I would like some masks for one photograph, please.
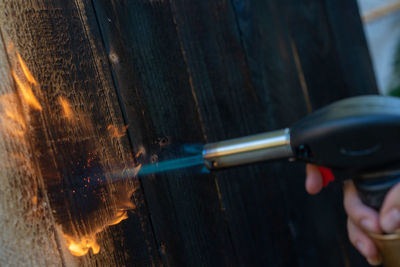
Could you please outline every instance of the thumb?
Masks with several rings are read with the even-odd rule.
[[[397,230],[400,230],[400,183],[399,183],[390,190],[385,198],[382,208],[380,212],[380,224],[384,232],[389,233],[393,233]]]

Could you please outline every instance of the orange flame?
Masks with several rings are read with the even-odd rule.
[[[116,218],[109,223],[108,226],[110,226],[118,224],[122,221],[128,218],[127,211],[121,211],[117,213]]]
[[[21,81],[20,79],[14,71],[12,71],[12,74],[16,83],[22,94],[23,99],[32,107],[35,109],[40,110],[42,110],[42,106],[40,104],[38,100],[34,94],[31,87],[27,84]]]
[[[26,123],[23,115],[18,112],[17,103],[17,97],[13,93],[8,93],[0,96],[0,104],[3,112],[0,116],[2,127],[4,129],[12,136],[16,136],[20,137],[24,135],[26,128]]]
[[[65,117],[70,120],[73,118],[73,112],[69,103],[67,99],[61,96],[59,96],[58,99],[59,102],[62,107],[63,112]]]
[[[108,125],[107,129],[112,137],[119,138],[124,136],[128,127],[129,126],[125,126],[119,129],[115,126],[113,124],[109,124],[111,125]]]
[[[100,252],[100,247],[97,241],[96,234],[102,231],[109,226],[115,225],[128,218],[127,211],[121,211],[116,213],[115,218],[101,228],[96,231],[92,234],[86,235],[79,238],[75,238],[70,236],[66,234],[63,234],[67,242],[68,249],[69,249],[72,255],[77,256],[83,256],[87,254],[91,249],[94,255]]]
[[[19,53],[14,51],[14,47],[12,43],[8,43],[7,47],[10,52],[16,54],[17,60],[17,68],[10,70],[20,94],[14,93],[7,93],[0,96],[0,119],[1,129],[6,132],[6,136],[13,138],[22,144],[27,141],[25,139],[29,124],[29,113],[24,113],[25,109],[21,109],[19,105],[23,103],[25,107],[39,111],[43,109],[38,98],[35,95],[34,90],[39,90],[39,84],[32,74],[27,65]],[[100,226],[91,228],[90,233],[84,234],[76,233],[62,233],[65,239],[68,248],[72,255],[77,256],[83,256],[92,251],[93,255],[100,252],[100,246],[97,242],[97,234],[101,232],[106,228],[110,226],[115,225],[128,218],[127,209],[133,209],[135,206],[128,197],[118,204],[121,209],[113,210],[111,215],[108,219],[104,219],[105,223]],[[80,118],[81,113],[73,109],[67,99],[59,95],[58,100],[63,114],[72,124],[74,117]],[[111,137],[119,138],[125,135],[128,126],[119,128],[111,124],[107,128]],[[30,199],[33,206],[39,205],[39,198],[35,195]],[[84,126],[89,127],[91,121],[85,120]],[[19,160],[29,163],[30,161],[25,158]],[[90,164],[91,160],[90,158],[87,163]],[[136,168],[140,169],[140,165]],[[31,165],[27,165],[26,168]]]
[[[19,126],[24,130],[26,129],[26,125],[23,116],[20,115],[22,114],[16,113],[12,113],[10,109],[6,109],[5,111],[5,115],[10,119],[14,121]],[[0,101],[1,103],[3,99],[1,99]]]
[[[30,71],[29,70],[26,64],[23,60],[19,53],[17,53],[18,60],[22,69],[23,73],[24,73],[27,80],[34,85],[35,85],[39,84],[37,82]]]
[[[64,235],[65,239],[66,237],[67,243],[68,248],[73,256],[82,256],[86,255],[89,251],[91,249],[93,253],[93,254],[97,254],[100,250],[100,247],[96,240],[96,239],[95,235],[94,235],[83,237],[79,240],[78,241],[76,240],[72,237],[65,234]]]

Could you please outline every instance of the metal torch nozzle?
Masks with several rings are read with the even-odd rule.
[[[218,169],[251,163],[268,160],[293,157],[293,152],[290,143],[290,134],[289,129],[284,129],[275,131],[239,138],[213,143],[207,144],[203,149],[203,159],[208,169]]]

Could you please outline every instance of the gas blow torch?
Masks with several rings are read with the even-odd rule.
[[[395,185],[400,181],[400,98],[372,95],[348,98],[331,104],[307,116],[289,128],[228,140],[206,144],[202,149],[202,154],[143,166],[139,172],[138,176],[199,165],[205,165],[210,171],[263,161],[270,161],[284,159],[291,161],[301,161],[318,165],[323,176],[324,186],[334,179],[341,180],[352,179],[363,202],[378,211],[381,207],[386,194]],[[400,267],[400,232],[382,235],[369,233],[382,253],[384,263],[386,267]]]
[[[206,167],[211,170],[221,169],[255,162],[282,159],[296,160],[319,165],[324,179],[324,186],[335,178],[341,180],[352,179],[363,202],[374,209],[379,210],[387,192],[400,181],[400,98],[370,95],[349,98],[331,104],[315,112],[296,123],[290,128],[208,144],[204,146],[202,154]],[[400,266],[400,233],[382,235],[370,234],[383,255],[383,260],[386,267]]]

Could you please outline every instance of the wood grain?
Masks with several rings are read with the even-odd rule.
[[[64,265],[77,264],[87,266],[122,266],[132,262],[141,265],[157,265],[158,257],[154,244],[154,238],[141,194],[140,185],[135,180],[114,183],[108,175],[109,171],[135,167],[135,162],[126,137],[114,138],[107,129],[110,124],[120,129],[124,126],[107,59],[104,53],[96,22],[90,2],[38,1],[27,2],[23,1],[4,2],[1,5],[1,30],[5,43],[10,45],[7,50],[11,68],[15,70],[21,67],[16,58],[15,54],[19,52],[40,85],[34,87],[34,92],[42,107],[40,111],[26,108],[29,113],[29,130],[34,156],[48,193],[43,193],[45,200],[47,194],[54,214],[53,224],[47,227],[53,229],[57,227],[62,232],[75,238],[97,234],[100,251],[96,256],[91,252],[86,256],[78,258],[69,256],[69,252],[63,251],[69,261],[64,261]],[[130,200],[130,194],[134,191],[135,212],[129,214],[129,219],[116,226],[105,227],[124,211],[134,207]],[[46,244],[37,244],[37,250],[43,249],[45,253],[30,255],[44,262],[54,260]],[[120,249],[126,247],[123,224],[128,224],[136,240],[129,243],[134,245],[130,249],[134,251]],[[68,103],[73,115],[68,116],[59,101],[61,96]],[[51,234],[50,230],[46,233],[37,232],[37,238],[43,238]],[[58,250],[61,250],[65,240],[61,238]],[[4,261],[14,262],[13,258],[5,257]],[[48,217],[43,213],[42,221]]]
[[[180,43],[170,5],[168,1],[94,1],[107,52],[120,60],[111,62],[122,103],[126,115],[127,123],[135,125],[143,134],[138,136],[131,132],[131,140],[135,147],[142,145],[147,153],[140,162],[147,163],[181,156],[180,152],[185,144],[204,143],[203,125],[195,99],[191,90],[191,81]],[[215,181],[212,176],[182,170],[171,173],[147,177],[142,180],[163,262],[169,266],[195,266],[199,264],[209,266],[234,266],[235,258],[223,212],[222,214]]]
[[[358,12],[356,1],[338,1],[334,3],[327,1],[310,1],[306,0],[298,1],[284,0],[282,6],[283,14],[288,25],[293,44],[297,51],[304,74],[313,108],[319,108],[335,100],[364,93],[377,93],[375,78],[366,43],[360,18]]]
[[[354,83],[341,74],[343,70],[352,70],[360,77],[369,77],[370,63],[358,70],[344,63],[345,59],[336,48],[336,37],[343,29],[329,30],[333,21],[343,17],[323,13],[319,16],[328,24],[318,27],[314,23],[301,24],[305,37],[296,32],[295,24],[289,17],[296,6],[307,7],[307,3],[298,4],[293,1],[184,1],[94,1],[105,46],[109,56],[126,121],[144,132],[140,136],[131,134],[132,142],[136,148],[143,144],[149,154],[147,159],[157,156],[161,159],[170,156],[163,145],[159,148],[159,141],[168,137],[169,143],[176,144],[212,141],[284,127],[289,125],[312,110],[339,98],[355,94],[376,92],[373,78],[366,78],[364,84]],[[349,257],[353,252],[345,238],[344,214],[338,184],[322,196],[312,199],[303,190],[303,179],[294,177],[304,177],[304,166],[290,166],[283,164],[263,164],[210,175],[199,185],[198,176],[188,177],[188,172],[183,171],[168,175],[156,175],[156,179],[144,179],[143,183],[163,261],[168,266],[191,264],[257,266],[361,266],[363,260]],[[314,45],[314,35],[323,37],[332,49]],[[309,19],[309,13],[304,10],[295,15],[300,21]],[[362,39],[361,25],[355,21],[356,37]],[[359,56],[367,58],[365,42]],[[198,207],[198,201],[210,210],[209,214]],[[317,6],[326,7],[324,1],[315,1]],[[183,177],[185,181],[179,187],[176,182]],[[210,216],[219,223],[210,225]],[[204,238],[205,231],[214,237]],[[192,196],[183,197],[183,190]],[[351,9],[351,14],[355,16],[357,10]],[[215,179],[214,185],[206,179]],[[203,246],[206,239],[209,247]],[[332,66],[326,63],[333,60]]]
[[[326,1],[282,1],[282,9],[287,22],[293,46],[297,51],[301,67],[303,71],[311,104],[314,110],[324,106],[335,100],[361,94],[377,94],[377,88],[360,18],[358,12],[356,1],[337,1],[333,3]],[[369,266],[366,262],[354,249],[348,242],[342,204],[341,189],[341,184],[333,184],[321,194],[315,197],[316,201],[307,201],[303,210],[292,209],[294,218],[300,218],[305,211],[307,215],[301,220],[295,220],[303,230],[299,233],[306,233],[310,231],[325,232],[324,239],[314,239],[314,236],[299,236],[300,240],[298,247],[302,256],[309,251],[309,246],[304,246],[305,239],[316,247],[314,256],[308,259],[313,260],[318,259],[320,265],[327,266],[345,265],[350,266]],[[289,195],[293,194],[301,184],[300,181],[297,186],[290,188]],[[331,250],[332,243],[338,244],[338,250]],[[326,225],[330,225],[330,230],[326,231]]]
[[[0,174],[0,248],[0,266],[63,266],[63,259],[54,225],[54,220],[49,205],[42,177],[37,171],[32,149],[28,136],[23,131],[27,117],[24,113],[11,75],[9,60],[5,50],[6,46],[1,37],[0,42],[0,100],[1,104],[0,143],[0,159],[1,163]],[[14,116],[6,116],[5,112],[19,115],[20,120],[16,120]],[[46,252],[47,256],[42,258],[43,252]]]
[[[125,0],[25,1],[0,1],[0,106],[0,159],[5,165],[0,171],[0,228],[4,234],[0,236],[0,265],[23,266],[256,266],[368,266],[347,241],[340,185],[336,183],[314,198],[304,192],[304,165],[284,162],[266,163],[209,174],[197,168],[147,176],[139,180],[115,181],[109,173],[190,154],[203,143],[286,127],[311,111],[337,99],[357,94],[376,93],[376,86],[355,1],[295,0],[194,0]],[[84,257],[73,257],[66,247],[65,234],[81,238],[96,234],[100,248],[98,255],[92,250]],[[22,64],[18,60],[18,52],[39,84],[24,77]],[[28,86],[38,102],[28,100],[17,79]],[[107,226],[128,210],[128,218],[117,225]],[[6,107],[23,117],[7,115]],[[18,254],[24,246],[30,248]],[[129,128],[124,136],[125,124]]]
[[[362,84],[353,83],[340,73],[351,66],[337,60],[342,57],[336,49],[327,50],[323,47],[313,46],[313,36],[304,36],[304,42],[299,41],[294,23],[287,18],[297,4],[292,0],[280,5],[277,1],[231,1],[196,1],[190,2],[176,0],[168,3],[161,1],[116,1],[110,4],[95,0],[96,9],[108,51],[130,56],[112,65],[126,114],[126,120],[134,123],[138,121],[139,110],[150,110],[146,121],[158,121],[153,127],[169,134],[176,126],[173,121],[181,117],[169,116],[167,120],[156,120],[160,113],[169,114],[171,108],[191,115],[186,109],[197,108],[199,119],[192,115],[187,117],[202,127],[192,126],[195,131],[202,131],[205,141],[213,141],[287,126],[311,110],[339,98],[355,94],[375,92],[374,80],[369,78]],[[302,191],[303,183],[302,178],[293,182],[293,176],[304,176],[301,166],[289,168],[280,164],[245,168],[216,174],[216,188],[233,247],[235,265],[307,266],[342,266],[344,262],[358,266],[360,259],[348,259],[348,246],[345,239],[344,215],[340,202],[339,186],[330,189],[326,195],[313,200]],[[153,195],[164,195],[167,191],[175,200],[177,192],[167,184],[154,186],[144,181],[154,218],[163,218],[154,225],[169,221],[176,222],[181,214],[191,217],[185,209],[175,209],[174,214],[164,213],[168,206],[162,198],[155,199]],[[173,237],[166,238],[164,224],[157,232],[167,264],[186,264],[176,243],[187,242]],[[308,31],[327,36],[327,46],[339,45],[334,38],[340,31],[328,31],[311,24],[300,25]],[[369,77],[370,64],[366,63],[364,69],[356,70],[358,77]],[[171,84],[168,74],[175,73],[183,82]],[[207,250],[200,251],[195,245],[188,253],[209,255]],[[323,20],[339,19],[340,15],[330,17],[322,12],[321,16]],[[329,225],[330,231],[321,229],[316,235],[313,230],[319,227]],[[307,20],[308,12],[299,12],[296,16]],[[163,95],[164,102],[154,101],[158,94]],[[185,229],[175,226],[173,231],[187,233]],[[173,99],[170,95],[186,99],[186,103]],[[176,32],[170,28],[171,19],[171,15],[176,27]],[[176,38],[179,42],[181,54],[176,53]],[[190,243],[202,244],[195,235]],[[164,82],[161,86],[153,82],[154,77]],[[153,110],[145,102],[154,103],[158,110]],[[355,25],[359,37],[361,27],[358,21]],[[145,99],[144,103],[136,106],[138,99]],[[194,226],[204,223],[206,219],[202,218]],[[369,58],[364,52],[360,52],[360,57]],[[196,256],[197,261],[210,262]],[[326,250],[327,245],[338,249]],[[163,25],[161,32],[155,25]],[[127,70],[137,75],[130,77]],[[178,141],[187,140],[177,135]],[[321,5],[325,8],[323,1],[316,1]],[[333,27],[330,20],[326,27]],[[332,66],[325,63],[331,59]],[[197,186],[195,190],[206,190]],[[317,224],[321,218],[324,224]],[[146,124],[144,131],[150,130]],[[198,136],[194,131],[190,136]],[[181,66],[183,61],[187,69]],[[306,60],[313,60],[309,65]]]
[[[270,27],[268,46],[263,47],[258,43],[263,40],[258,38],[253,47],[246,49],[248,44],[237,23],[235,11],[231,5],[223,1],[204,1],[193,4],[189,4],[184,1],[174,1],[172,5],[187,64],[193,81],[193,90],[197,98],[209,142],[229,138],[275,129],[284,125],[292,113],[288,110],[282,112],[280,104],[286,99],[288,105],[294,104],[293,110],[303,109],[303,102],[298,100],[302,93],[292,86],[293,91],[288,91],[284,80],[291,80],[286,75],[295,74],[292,85],[298,81],[295,69],[291,72],[289,59],[277,49],[283,33]],[[237,265],[278,266],[295,262],[292,240],[285,216],[285,203],[278,178],[279,176],[277,164],[254,166],[216,173],[217,184],[230,230],[233,245],[237,254]],[[249,27],[259,25],[260,21],[247,21]],[[264,9],[259,11],[274,14],[274,10]],[[254,62],[259,59],[264,64],[256,66]],[[263,76],[263,69],[268,69],[268,76]],[[249,49],[255,52],[250,56],[246,53]],[[252,19],[256,17],[251,15],[246,18]],[[254,41],[260,36],[256,35]],[[201,13],[201,17],[195,15]]]

